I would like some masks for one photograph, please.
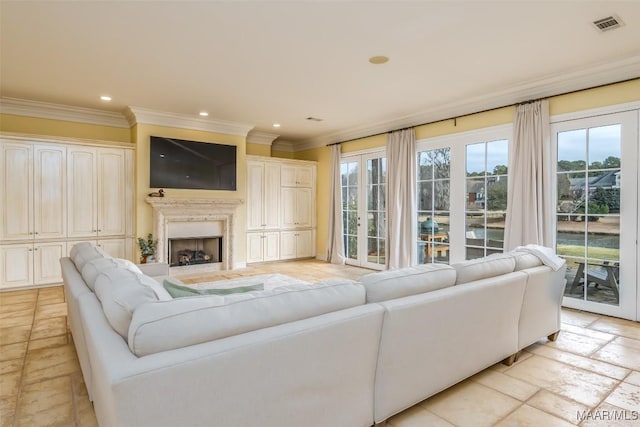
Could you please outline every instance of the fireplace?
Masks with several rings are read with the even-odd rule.
[[[237,207],[243,203],[243,199],[174,199],[166,197],[147,197],[145,201],[153,207],[153,229],[154,237],[158,239],[157,254],[157,261],[170,263],[172,273],[188,274],[198,274],[210,271],[223,270],[235,268],[234,262],[235,220]]]
[[[222,263],[223,243],[223,236],[168,238],[168,254],[167,258],[171,267],[218,263]]]

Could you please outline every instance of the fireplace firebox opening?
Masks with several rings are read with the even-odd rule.
[[[223,236],[172,238],[168,239],[168,259],[171,267],[213,263],[222,263],[223,241]]]

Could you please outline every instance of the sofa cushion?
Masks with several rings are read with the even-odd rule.
[[[405,268],[374,273],[362,277],[361,281],[366,290],[366,299],[367,303],[378,302],[413,295],[432,291],[454,285],[456,280],[456,271],[450,266],[442,264],[428,264]]]
[[[82,269],[81,273],[84,280],[88,287],[93,291],[94,289],[95,280],[102,271],[114,268],[123,268],[131,271],[135,273],[142,274],[139,268],[135,264],[128,260],[115,258],[96,258],[86,263]]]
[[[461,262],[451,265],[457,272],[456,284],[461,284],[483,279],[497,276],[513,272],[516,264],[514,257],[509,254],[496,254],[485,257]]]
[[[365,300],[365,291],[362,285],[349,280],[334,280],[307,285],[299,285],[285,286],[261,292],[253,292],[220,296],[211,295],[186,298],[179,298],[164,302],[150,302],[140,305],[134,312],[129,331],[128,345],[133,353],[140,356],[202,343],[251,331],[311,317],[363,304]]]
[[[81,273],[86,263],[94,259],[101,258],[111,258],[102,249],[89,242],[80,242],[75,245],[70,252],[70,256],[76,267],[76,269]]]
[[[200,289],[185,285],[180,280],[173,278],[167,278],[162,281],[164,289],[174,298],[187,297],[202,295],[225,295],[255,291],[260,291],[264,290],[264,284],[256,284],[244,286],[240,286],[231,288],[220,288]]]
[[[105,316],[112,328],[127,340],[132,314],[139,305],[146,302],[171,300],[171,297],[158,282],[147,276],[135,273],[126,269],[115,268],[102,271],[95,280],[95,293],[102,305]]]
[[[514,271],[518,271],[543,265],[542,261],[536,256],[530,253],[524,252],[519,252],[516,251],[508,253],[512,255],[515,261],[515,267]]]

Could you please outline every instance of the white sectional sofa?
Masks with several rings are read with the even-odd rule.
[[[367,426],[385,421],[389,417],[495,363],[517,355],[520,350],[539,339],[557,333],[560,327],[560,305],[565,283],[563,267],[555,271],[531,253],[517,252],[452,265],[430,265],[371,274],[357,282],[342,280],[279,287],[275,289],[222,296],[200,296],[172,299],[160,284],[167,270],[151,265],[154,280],[127,261],[110,259],[96,248],[87,244],[75,247],[68,258],[61,259],[70,325],[85,380],[100,426],[301,426]]]

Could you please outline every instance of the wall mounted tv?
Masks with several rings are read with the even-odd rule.
[[[150,143],[150,188],[192,189],[219,190],[236,191],[237,151],[237,146],[184,140],[155,136],[151,136]]]

